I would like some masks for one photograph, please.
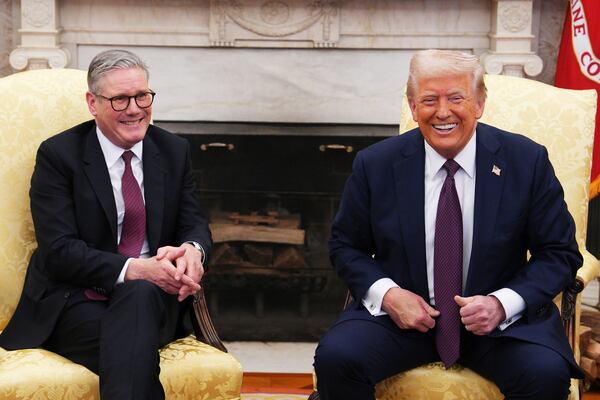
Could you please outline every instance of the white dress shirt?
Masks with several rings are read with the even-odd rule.
[[[125,211],[125,207],[121,187],[122,176],[125,168],[125,163],[121,156],[125,150],[115,145],[105,137],[101,131],[97,126],[96,131],[108,170],[113,190],[117,214],[117,243],[120,242],[122,227]],[[130,150],[135,154],[131,161],[132,171],[140,187],[143,199],[145,203],[144,190],[144,182],[142,158],[143,150],[143,143],[140,141],[133,146]],[[147,238],[145,236],[141,252],[140,258],[145,258],[149,257],[149,246]],[[116,284],[123,283],[125,274],[127,270],[131,258],[129,258],[124,265],[122,270],[117,280]]]
[[[461,207],[463,223],[463,268],[462,287],[465,288],[472,248],[476,170],[476,131],[465,147],[454,159],[461,167],[455,174],[455,184]],[[435,226],[437,207],[442,186],[447,174],[443,165],[447,160],[436,152],[425,140],[425,149],[425,240],[427,273],[429,294],[432,305],[435,305],[434,286],[434,248]],[[502,330],[520,318],[525,308],[525,303],[522,297],[510,288],[503,288],[489,294],[498,298],[505,311],[506,319],[497,327]],[[381,308],[384,296],[390,288],[399,287],[394,281],[388,278],[378,280],[371,286],[362,300],[363,304],[372,315],[377,316],[386,314]]]

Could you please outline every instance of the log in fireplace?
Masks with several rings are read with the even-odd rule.
[[[383,125],[269,124],[157,122],[156,124],[189,139],[201,204],[209,219],[215,245],[204,282],[212,317],[223,340],[317,340],[327,329],[343,305],[346,289],[330,267],[327,248],[330,225],[336,212],[345,181],[350,174],[352,162],[357,151],[383,138],[397,133],[396,127]]]

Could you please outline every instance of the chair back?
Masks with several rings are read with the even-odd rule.
[[[563,89],[529,79],[498,75],[485,75],[485,81],[488,92],[484,113],[480,121],[507,131],[518,133],[526,136],[546,147],[557,176],[563,187],[568,208],[576,222],[576,238],[581,251],[586,259],[591,255],[585,250],[589,195],[589,185],[596,110],[596,90],[573,90]],[[402,101],[400,133],[418,126],[412,119],[406,95]]]
[[[85,97],[87,87],[85,71],[66,69],[40,70],[17,73],[0,79],[0,178],[3,188],[0,193],[0,331],[4,329],[15,309],[21,293],[25,274],[30,256],[36,245],[28,195],[36,152],[40,143],[45,139],[68,128],[92,118],[87,108]]]

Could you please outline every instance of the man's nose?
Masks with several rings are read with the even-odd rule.
[[[125,110],[126,113],[136,113],[140,111],[141,111],[141,109],[137,104],[135,100],[135,98],[131,97],[128,105],[126,109]]]
[[[441,98],[439,102],[438,107],[436,111],[436,115],[438,118],[443,119],[447,118],[451,115],[450,106],[449,102],[445,99]]]

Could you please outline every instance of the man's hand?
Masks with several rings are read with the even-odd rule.
[[[505,311],[499,300],[493,296],[484,296],[479,295],[468,297],[454,296],[455,302],[459,305],[460,309],[461,320],[467,330],[477,335],[486,335],[493,331],[500,323],[506,319]]]
[[[178,247],[167,246],[157,249],[157,260],[167,259],[172,262],[176,267],[174,279],[183,283],[178,293],[178,300],[182,301],[190,295],[194,295],[199,289],[199,283],[204,273],[202,261],[202,255],[193,245],[186,243]],[[190,278],[197,285],[189,285],[186,278]]]
[[[195,292],[201,287],[189,277],[185,276],[179,280],[175,279],[176,269],[172,262],[166,258],[159,259],[155,257],[144,259],[132,259],[130,262],[124,278],[126,281],[138,279],[143,279],[155,284],[168,293],[173,295],[180,293],[182,286],[188,287]]]
[[[441,314],[428,304],[419,296],[407,290],[400,288],[390,288],[384,296],[382,304],[382,309],[389,314],[393,321],[402,329],[415,329],[421,332],[426,332],[435,326],[435,322],[434,318]]]

